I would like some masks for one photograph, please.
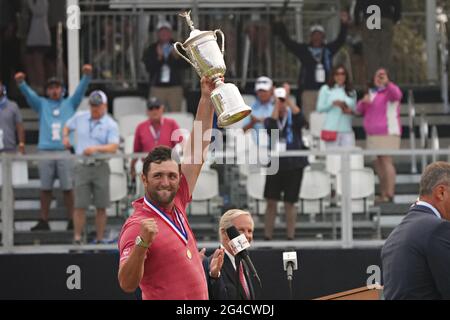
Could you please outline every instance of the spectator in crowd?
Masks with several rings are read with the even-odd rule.
[[[274,107],[273,86],[273,81],[269,78],[265,76],[262,76],[256,79],[255,86],[256,98],[255,102],[251,105],[252,112],[249,116],[245,118],[244,123],[243,130],[246,131],[252,129],[256,130],[254,133],[253,137],[257,144],[259,144],[259,135],[257,131],[261,130],[265,130],[264,122],[266,118],[270,117],[272,115]]]
[[[310,39],[309,43],[299,43],[294,41],[289,37],[289,33],[283,23],[278,22],[273,25],[274,33],[278,35],[289,51],[291,51],[301,61],[301,67],[298,80],[298,89],[297,103],[301,104],[306,121],[309,122],[310,113],[315,110],[317,101],[318,91],[325,82],[331,71],[332,67],[333,57],[343,45],[346,39],[349,20],[349,16],[347,12],[341,12],[341,23],[339,35],[335,41],[328,43],[325,42],[325,29],[320,25],[313,25],[310,29]]]
[[[203,264],[208,285],[209,300],[256,300],[260,295],[260,288],[259,284],[255,282],[253,277],[249,277],[249,271],[245,265],[235,257],[232,250],[229,245],[230,240],[226,231],[230,226],[235,226],[238,231],[246,236],[248,242],[251,243],[253,239],[254,226],[254,222],[249,212],[237,209],[231,209],[224,213],[221,218],[219,224],[219,230],[220,248],[215,250],[214,254],[203,260]],[[239,277],[238,279],[236,271],[239,265]]]
[[[402,97],[402,93],[399,87],[389,80],[387,69],[381,68],[376,71],[373,81],[363,99],[358,102],[356,111],[364,117],[364,127],[367,137],[367,149],[400,149],[402,128],[400,120],[400,104]],[[378,155],[374,163],[375,170],[380,180],[380,188],[381,195],[378,201],[383,202],[391,202],[394,196],[395,188],[396,171],[394,166],[392,156]]]
[[[410,208],[408,213],[389,236],[384,245],[381,253],[384,287],[383,293],[387,300],[450,300],[450,275],[449,271],[450,259],[450,164],[446,162],[434,162],[426,167],[422,175],[420,183],[419,200]]]
[[[17,152],[17,144],[19,153],[24,154],[25,150],[25,132],[21,114],[16,103],[8,99],[6,87],[0,80],[0,152]],[[19,143],[16,142],[18,138]]]
[[[25,74],[20,72],[15,75],[15,78],[20,90],[25,97],[29,106],[39,114],[39,134],[38,149],[40,154],[50,158],[59,155],[66,155],[70,152],[66,150],[62,140],[62,131],[65,124],[75,113],[85,93],[91,79],[92,65],[84,65],[82,69],[83,76],[74,94],[68,98],[64,98],[65,89],[61,80],[54,78],[49,79],[46,89],[47,97],[40,97],[28,85],[25,81]],[[54,181],[58,178],[64,197],[64,201],[67,208],[69,221],[67,229],[70,230],[73,228],[72,218],[73,212],[73,191],[72,174],[73,164],[71,160],[62,159],[58,160],[47,159],[39,161],[39,171],[41,187],[41,217],[37,225],[31,230],[49,230],[48,219]]]
[[[51,37],[47,19],[48,11],[48,0],[28,0],[27,3],[32,15],[31,22],[26,41],[27,51],[27,70],[29,74],[30,82],[31,86],[40,94],[44,92],[45,72],[44,64],[45,62],[44,58],[51,46]]]
[[[85,211],[91,203],[96,207],[96,230],[97,232],[96,243],[103,243],[107,217],[106,210],[110,203],[109,181],[110,173],[109,163],[104,159],[96,159],[92,157],[101,154],[112,154],[117,151],[119,144],[119,136],[118,125],[107,113],[107,95],[102,91],[98,90],[92,92],[89,97],[90,110],[77,114],[69,120],[64,128],[64,144],[67,148],[71,147],[69,136],[70,131],[75,131],[75,153],[78,155],[83,155],[88,158],[79,160],[75,168],[75,188],[74,239],[74,244],[81,244],[81,237],[85,222]]]
[[[186,214],[186,208],[191,198],[204,161],[203,151],[210,145],[212,123],[214,111],[210,95],[215,86],[210,79],[203,77],[201,81],[201,96],[198,106],[195,120],[203,124],[201,130],[193,130],[184,149],[182,164],[178,164],[172,157],[172,152],[170,148],[163,146],[153,149],[144,161],[142,179],[146,192],[144,197],[136,200],[133,204],[135,211],[123,226],[119,239],[120,263],[118,277],[120,287],[127,292],[134,292],[138,286],[142,289],[142,299],[171,299],[204,300],[208,299],[207,283],[202,264],[204,249],[200,254],[197,250],[197,242],[188,222]]]
[[[159,99],[155,97],[151,97],[147,102],[147,114],[149,119],[139,124],[136,128],[134,142],[134,153],[150,152],[152,150],[156,147],[162,145],[172,148],[181,141],[174,141],[172,139],[172,135],[179,127],[176,121],[172,119],[163,117],[164,110],[164,106]],[[135,176],[135,164],[138,159],[133,159],[131,163],[131,173],[134,178]]]
[[[19,42],[16,36],[17,26],[16,16],[20,9],[20,1],[0,0],[0,80],[4,85],[9,86],[12,79],[12,75],[14,74],[14,70],[18,70],[20,65]]]
[[[278,201],[284,201],[287,225],[287,240],[293,240],[295,236],[296,213],[294,204],[298,201],[298,196],[303,173],[303,169],[308,163],[306,157],[281,157],[279,160],[279,169],[277,173],[273,175],[267,175],[264,191],[264,196],[267,201],[266,215],[265,220],[265,240],[271,240],[272,239]],[[279,130],[280,141],[271,141],[272,150],[276,149],[281,152],[289,150],[299,150],[304,149],[302,138],[302,128],[305,124],[305,120],[300,108],[289,98],[290,87],[286,83],[283,88],[277,88],[275,91],[276,101],[271,117],[265,119],[264,123],[270,137],[270,130]]]
[[[389,69],[392,67],[392,53],[394,26],[401,20],[401,0],[357,0],[354,10],[354,22],[356,26],[361,26],[362,30],[362,34],[363,54],[365,57],[367,65],[367,74],[369,79],[374,74],[377,69],[383,66]],[[379,6],[381,13],[381,22],[380,29],[369,28],[367,19],[373,15],[373,12],[367,10],[371,5]]]
[[[164,20],[159,22],[157,26],[157,42],[152,44],[144,51],[142,60],[145,65],[150,77],[150,84],[149,97],[152,96],[156,97],[167,107],[170,112],[177,112],[181,111],[181,107],[183,100],[182,71],[188,64],[176,53],[173,46],[174,42],[172,38],[172,27],[170,23]]]
[[[321,137],[325,142],[327,148],[338,147],[347,147],[355,145],[355,139],[352,127],[352,114],[356,107],[356,92],[353,88],[347,70],[343,65],[334,67],[327,84],[321,87],[317,103],[317,111],[326,113],[326,117],[322,131]]]

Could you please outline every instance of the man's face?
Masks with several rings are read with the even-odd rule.
[[[313,47],[319,47],[323,45],[324,38],[324,34],[322,32],[318,31],[314,31],[310,36],[311,43]]]
[[[440,208],[437,208],[443,217],[441,217],[449,221],[450,221],[450,186],[443,184],[436,187],[435,186],[434,192],[435,196],[440,204]]]
[[[160,43],[168,43],[172,38],[172,32],[170,29],[166,28],[161,28],[158,32],[158,38]]]
[[[179,188],[180,179],[179,166],[174,160],[168,160],[160,163],[151,163],[146,176],[142,174],[142,178],[146,193],[149,197],[159,205],[165,206],[171,204]]]
[[[148,108],[147,114],[150,120],[153,121],[159,121],[161,118],[163,114],[164,110],[164,106],[158,106],[160,107],[156,107]]]
[[[107,110],[106,104],[102,104],[98,105],[91,105],[90,107],[91,117],[94,119],[100,119],[106,112],[106,108]]]
[[[257,96],[261,103],[265,103],[269,102],[272,96],[272,91],[270,90],[258,90],[256,93]]]
[[[244,214],[237,217],[232,220],[232,224],[236,227],[240,234],[244,234],[246,237],[248,242],[251,243],[253,239],[254,224],[253,220],[249,215],[245,214],[244,216]],[[229,248],[228,244],[230,240],[226,232],[226,230],[222,230],[222,238],[223,244],[227,249],[230,252],[232,252]]]
[[[48,97],[53,100],[58,100],[61,98],[62,94],[62,86],[57,84],[52,84],[48,86],[46,92]]]

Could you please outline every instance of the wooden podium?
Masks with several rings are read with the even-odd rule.
[[[321,297],[314,300],[382,300],[382,294],[383,286],[374,286],[369,288],[366,286],[359,288],[350,290],[334,294],[322,297]]]

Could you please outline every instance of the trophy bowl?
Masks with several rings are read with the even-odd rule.
[[[194,68],[200,77],[206,76],[214,82],[216,87],[211,94],[211,100],[218,118],[218,127],[226,127],[243,119],[251,113],[251,108],[246,105],[238,89],[234,84],[228,83],[224,83],[221,78],[223,77],[226,71],[226,67],[223,56],[224,55],[225,37],[221,30],[207,31],[201,31],[194,28],[189,11],[179,15],[186,19],[187,23],[191,30],[190,36],[184,43],[176,42],[174,46],[175,51]],[[217,33],[221,36],[221,47],[220,49],[217,40]],[[186,53],[186,56],[182,54],[180,49]]]

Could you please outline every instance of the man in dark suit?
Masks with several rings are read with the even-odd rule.
[[[444,162],[436,162],[429,165],[423,173],[420,184],[420,193],[419,200],[412,206],[407,215],[394,230],[386,241],[381,253],[384,283],[384,295],[386,299],[450,299],[450,163]]]
[[[209,297],[210,300],[254,300],[259,298],[261,294],[261,289],[259,285],[251,275],[245,264],[240,262],[238,258],[234,256],[229,245],[230,240],[226,233],[226,229],[234,225],[239,232],[245,235],[250,244],[253,238],[254,222],[249,212],[237,209],[230,209],[221,218],[219,224],[219,235],[221,243],[221,247],[215,251],[213,255],[204,259],[203,264],[208,285]],[[239,268],[238,273],[235,269],[238,264]]]

